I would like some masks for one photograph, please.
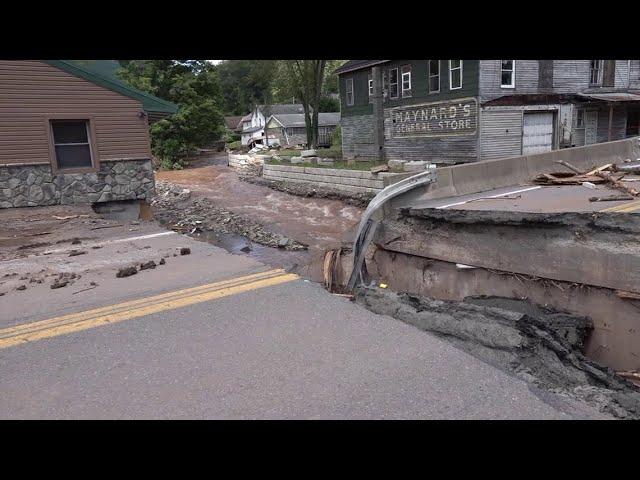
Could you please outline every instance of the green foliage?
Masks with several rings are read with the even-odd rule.
[[[257,104],[267,104],[272,103],[272,85],[277,67],[276,61],[270,60],[226,60],[215,66],[223,94],[223,108],[225,115],[243,115],[250,111]]]
[[[187,156],[193,153],[196,147],[209,147],[222,137],[225,131],[222,109],[222,95],[215,67],[204,60],[136,60],[134,61],[121,61],[123,67],[119,72],[119,76],[134,87],[178,104],[180,108],[179,112],[152,125],[151,130],[151,138],[153,153],[160,159],[163,166],[167,168],[181,168]]]
[[[241,145],[241,141],[239,140],[235,141],[234,141],[228,144],[227,147],[230,150],[240,150],[242,146]]]
[[[340,112],[340,103],[339,99],[325,96],[320,99],[319,108],[319,112]]]

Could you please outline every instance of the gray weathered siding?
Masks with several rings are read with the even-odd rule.
[[[629,88],[629,60],[615,60],[615,79],[614,84],[615,88]]]
[[[516,60],[515,77],[515,88],[501,88],[501,60],[482,60],[480,63],[480,98],[482,102],[488,101],[502,96],[518,94],[531,94],[538,93],[538,85],[539,69],[538,60]]]
[[[626,137],[626,107],[618,107],[613,110],[611,141],[623,139]],[[598,117],[597,143],[608,141],[609,111],[607,107],[599,110]]]
[[[520,155],[522,150],[522,110],[486,110],[482,109],[480,118],[481,144],[481,159],[485,160],[501,158]]]
[[[631,60],[630,75],[630,88],[640,89],[640,60]]]
[[[349,158],[366,157],[371,158],[376,155],[376,149],[373,136],[373,125],[374,127],[373,115],[360,115],[356,116],[343,116],[341,120],[342,136],[343,158]]]
[[[575,93],[583,90],[589,87],[590,60],[554,60],[554,93]]]

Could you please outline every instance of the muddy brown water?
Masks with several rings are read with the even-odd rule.
[[[301,197],[273,190],[267,187],[243,182],[232,169],[226,166],[226,154],[193,161],[188,169],[156,172],[157,180],[166,181],[191,190],[192,195],[204,196],[214,201],[216,205],[259,222],[268,229],[308,245],[309,251],[287,251],[255,244],[238,235],[203,233],[200,237],[233,253],[245,253],[268,265],[288,268],[317,263],[327,249],[335,248],[352,241],[363,210],[337,200]],[[246,247],[252,248],[248,253],[241,250]]]

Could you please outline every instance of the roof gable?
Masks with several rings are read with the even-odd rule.
[[[100,68],[93,68],[88,65],[84,66],[67,60],[43,60],[43,62],[98,85],[121,94],[130,98],[140,101],[145,111],[151,113],[155,113],[172,114],[178,112],[178,106],[172,103],[132,87],[120,80],[115,75],[115,69],[110,75],[108,72],[108,66],[104,63],[100,63]]]

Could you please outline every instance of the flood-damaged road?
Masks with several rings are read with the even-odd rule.
[[[240,236],[221,235],[209,240],[233,253],[245,253],[253,258],[271,265],[290,267],[313,262],[317,263],[327,249],[335,248],[352,241],[363,209],[337,200],[321,198],[296,196],[271,189],[267,187],[242,181],[232,169],[226,166],[226,153],[193,162],[188,169],[182,170],[157,172],[157,181],[166,182],[190,190],[192,198],[205,198],[211,201],[213,205],[224,208],[264,225],[268,230],[298,241],[308,246],[308,252],[284,252],[254,244],[249,245],[252,250],[244,252],[243,248],[247,247],[247,241]]]
[[[539,388],[455,347],[449,342],[329,292],[285,267],[292,257],[301,262],[340,243],[358,221],[359,209],[335,200],[296,197],[239,181],[227,167],[206,162],[199,168],[159,174],[159,180],[170,180],[192,190],[195,201],[206,200],[213,206],[248,217],[268,229],[309,245],[309,250],[289,250],[251,244],[250,251],[231,254],[236,237],[196,238],[166,229],[155,220],[107,220],[87,207],[53,207],[0,210],[0,418],[365,418],[556,419],[612,418],[587,402]],[[133,268],[136,274],[124,277],[118,273]],[[225,250],[214,245],[228,240]]]

